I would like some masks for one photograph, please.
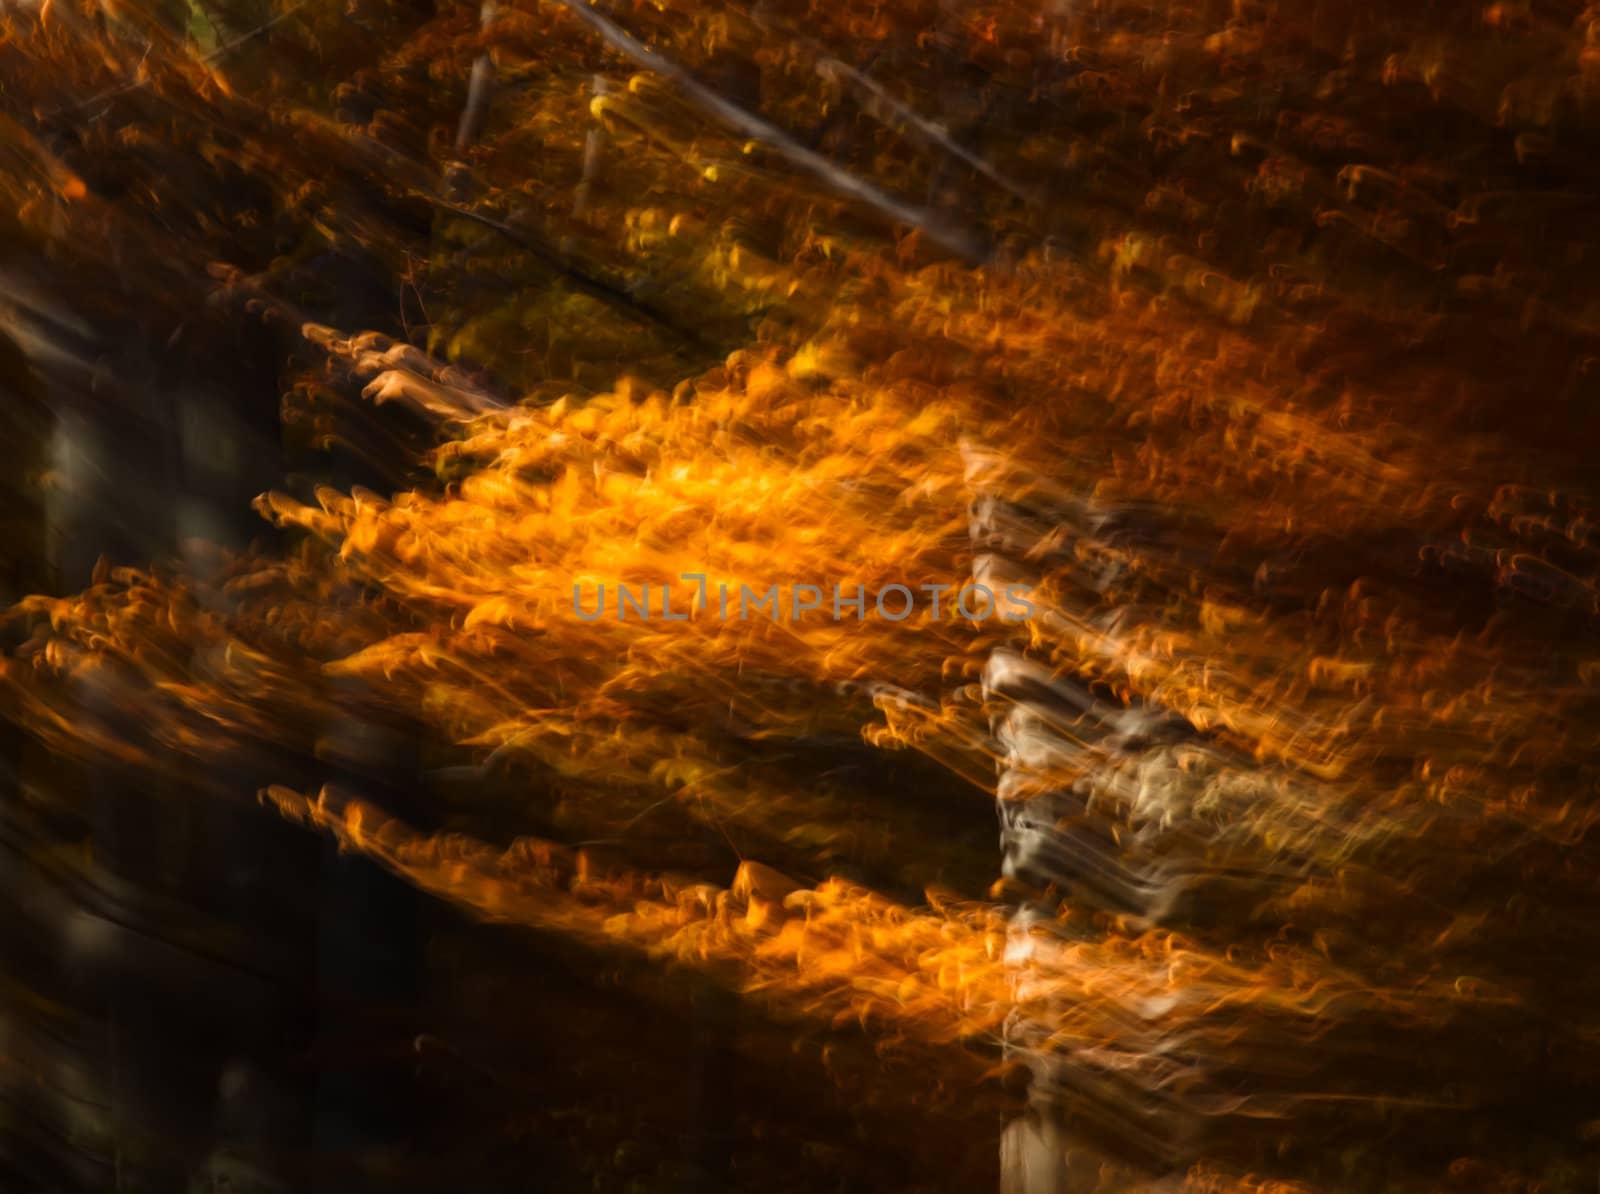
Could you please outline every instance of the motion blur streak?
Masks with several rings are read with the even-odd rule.
[[[1580,1194],[1600,1171],[1600,856],[1600,556],[1591,447],[1600,435],[1600,8],[1571,1],[1407,6],[1356,0],[886,0],[878,4],[392,0],[52,0],[0,8],[0,522],[13,549],[0,574],[1,882],[20,914],[0,939],[0,1184],[28,1190],[920,1190]],[[898,584],[945,586],[939,617],[722,616],[717,595],[813,583],[872,594]],[[571,594],[619,582],[671,593],[677,617],[578,617]],[[1026,622],[951,616],[966,584],[1031,589]]]

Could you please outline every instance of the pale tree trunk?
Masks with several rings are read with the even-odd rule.
[[[586,136],[581,179],[574,198],[573,217],[580,218],[586,214],[593,187],[601,167],[606,136],[602,122],[596,116],[591,124]],[[594,74],[591,86],[592,94],[596,99],[608,95],[612,86],[603,74]]]
[[[467,101],[460,118],[455,144],[455,151],[458,156],[465,155],[481,134],[487,116],[494,85],[495,69],[493,52],[486,46],[473,63],[469,77]],[[480,10],[480,32],[486,35],[496,19],[498,10],[495,0],[484,0]]]
[[[1001,871],[1016,900],[1009,926],[1005,956],[1017,1007],[1039,1005],[1039,984],[1066,965],[1071,930],[1061,922],[1053,901],[1062,895],[1141,914],[1141,886],[1097,840],[1080,840],[1077,830],[1061,826],[1082,821],[1083,797],[1076,787],[1039,791],[1040,781],[1060,761],[1085,748],[1073,740],[1080,734],[1094,734],[1117,718],[1088,693],[1025,657],[1026,623],[1020,621],[1010,643],[994,648],[983,673],[983,689],[999,751],[997,798],[1002,854]],[[1101,1189],[1101,1154],[1073,1131],[1062,1105],[1063,1093],[1077,1084],[1073,1058],[1048,1046],[1057,1021],[1056,1006],[1047,1004],[1042,1014],[1008,1016],[1004,1032],[1007,1058],[1021,1062],[1030,1075],[1027,1110],[1004,1130],[1001,1142],[1001,1194],[1084,1194]],[[965,443],[963,453],[970,494],[969,531],[973,554],[973,583],[985,586],[1012,617],[1024,612],[1008,595],[1012,585],[1033,589],[1041,578],[1032,551],[1052,534],[1054,518],[1022,513],[1006,499],[1026,496],[1032,506],[1039,495],[1009,492],[1024,485],[1002,455]],[[1061,733],[1062,726],[1073,726],[1073,738]]]

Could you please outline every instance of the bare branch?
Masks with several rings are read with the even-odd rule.
[[[676,83],[689,98],[741,135],[760,141],[840,194],[863,203],[897,223],[919,229],[932,241],[973,263],[983,263],[991,255],[975,232],[953,226],[941,216],[893,197],[876,186],[849,173],[796,141],[791,135],[711,90],[679,65],[646,46],[583,0],[554,0],[598,33],[607,43],[644,68]]]
[[[475,60],[471,69],[467,102],[460,119],[455,145],[455,153],[463,155],[476,139],[485,120],[494,81],[494,64],[491,52],[487,46]],[[484,0],[480,12],[480,30],[486,35],[496,16],[497,8],[495,0]]]
[[[941,126],[927,119],[891,94],[879,83],[858,69],[827,53],[826,48],[812,39],[778,26],[767,14],[757,11],[750,14],[751,19],[765,34],[788,37],[817,57],[816,72],[824,78],[842,78],[867,93],[872,101],[868,106],[869,113],[892,127],[896,121],[913,130],[931,143],[960,160],[1010,193],[1030,203],[1038,204],[1039,198],[1005,176],[988,162],[958,142]]]

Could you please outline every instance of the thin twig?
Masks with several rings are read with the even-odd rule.
[[[297,15],[310,5],[310,0],[300,0],[289,8],[262,24],[211,51],[197,60],[201,64],[210,65],[279,24]],[[153,82],[153,75],[139,80],[111,88],[87,99],[46,112],[42,116],[49,118],[71,114],[105,101],[146,88]]]

